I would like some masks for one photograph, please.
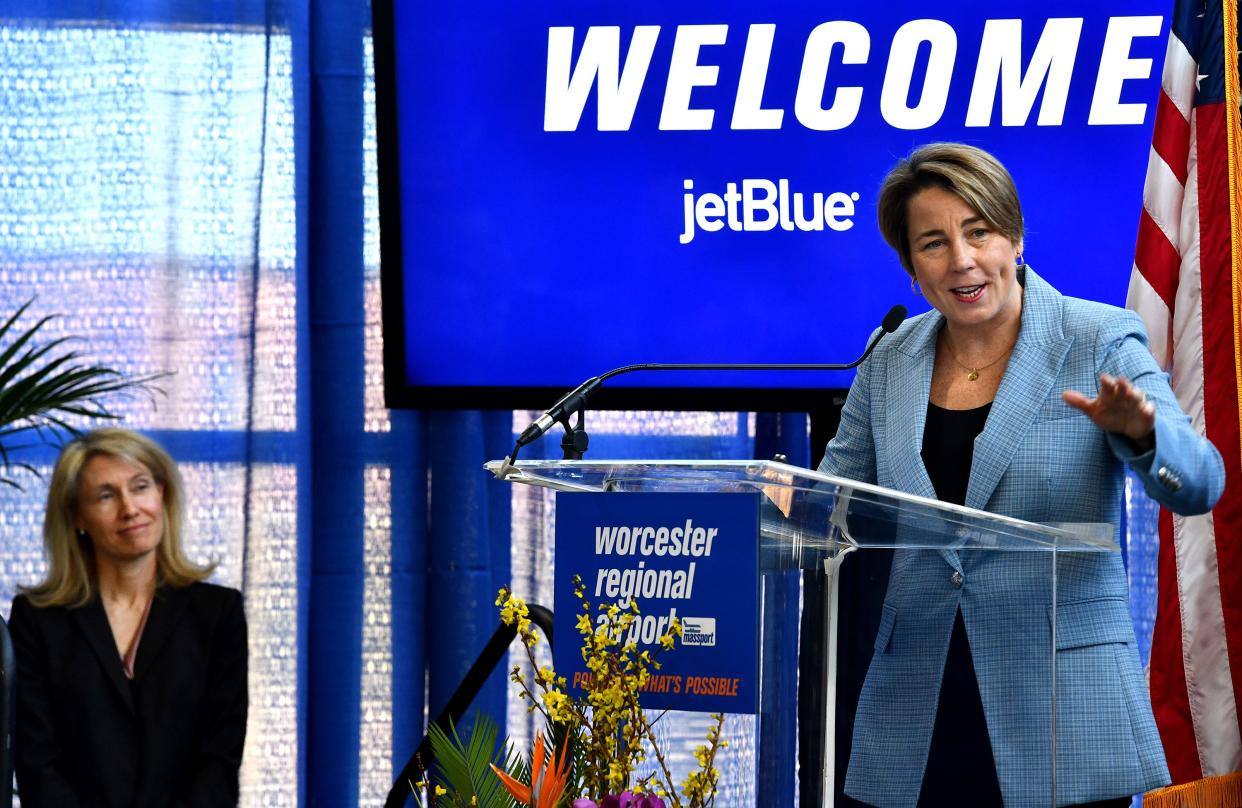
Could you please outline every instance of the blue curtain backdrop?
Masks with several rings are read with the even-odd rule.
[[[243,805],[380,805],[393,778],[495,626],[494,592],[504,582],[538,600],[548,590],[550,500],[488,480],[479,467],[512,447],[513,412],[389,413],[382,408],[374,122],[367,5],[343,0],[102,2],[81,0],[0,0],[0,312],[36,296],[35,315],[58,313],[55,334],[75,335],[87,357],[135,372],[173,371],[161,397],[116,402],[128,425],[153,433],[179,459],[188,482],[190,553],[219,563],[218,580],[244,589],[251,629],[251,715],[243,776]],[[806,418],[720,413],[619,413],[593,417],[593,457],[769,457],[778,452],[807,463]],[[0,600],[5,611],[17,585],[40,580],[43,482],[33,477],[0,499]],[[793,760],[797,742],[790,731],[765,728],[757,743],[737,742],[721,804],[792,805],[796,785],[772,759]],[[766,582],[764,642],[771,661],[793,658],[799,591],[796,577]],[[501,670],[475,705],[507,721],[517,739],[530,735]],[[770,662],[763,681],[793,702],[797,670]],[[22,457],[46,470],[54,453],[32,448]],[[559,453],[551,438],[525,451],[528,458]]]

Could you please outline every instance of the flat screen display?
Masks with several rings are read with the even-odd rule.
[[[1168,2],[829,3],[675,2],[420,3],[378,0],[374,4],[387,400],[390,406],[541,408],[591,375],[639,362],[846,362],[855,358],[890,307],[900,302],[914,314],[927,308],[875,226],[877,187],[896,160],[927,141],[963,141],[994,152],[1012,172],[1024,204],[1027,263],[1066,294],[1123,305],[1130,273],[1168,28]],[[611,379],[592,399],[592,407],[810,409],[851,382],[848,372],[631,373]]]

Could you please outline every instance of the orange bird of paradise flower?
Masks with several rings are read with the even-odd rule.
[[[532,756],[531,785],[523,784],[492,763],[491,767],[506,789],[520,804],[538,808],[554,808],[564,791],[569,773],[569,757],[567,751],[568,735],[563,743],[559,759],[554,751],[549,761],[545,754],[544,739],[541,734],[536,740]]]

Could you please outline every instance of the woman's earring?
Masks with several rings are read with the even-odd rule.
[[[910,283],[912,293],[916,295],[921,295],[921,291],[918,285],[918,282],[916,278],[912,276]]]
[[[1025,265],[1023,255],[1019,253],[1016,258],[1016,267],[1022,267]]]

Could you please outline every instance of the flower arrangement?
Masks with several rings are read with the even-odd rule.
[[[547,737],[537,737],[529,762],[511,750],[495,752],[495,728],[488,720],[476,724],[468,746],[454,732],[451,738],[433,728],[432,746],[442,771],[449,770],[439,781],[411,784],[417,796],[425,793],[429,808],[484,806],[547,808],[707,808],[715,803],[720,775],[714,763],[717,752],[728,745],[722,735],[724,715],[714,713],[704,741],[695,751],[697,766],[677,787],[654,730],[663,713],[650,718],[639,703],[639,695],[660,663],[658,656],[674,648],[682,626],[674,619],[654,650],[641,650],[626,636],[640,613],[636,603],[591,605],[580,577],[574,576],[574,591],[582,606],[576,623],[587,671],[582,695],[575,697],[566,693],[566,679],[536,660],[535,649],[540,641],[524,602],[503,586],[497,599],[502,621],[516,628],[534,672],[529,678],[515,665],[510,675],[532,712],[539,711],[547,720]],[[480,777],[485,763],[493,779]],[[462,769],[475,767],[469,777]]]

